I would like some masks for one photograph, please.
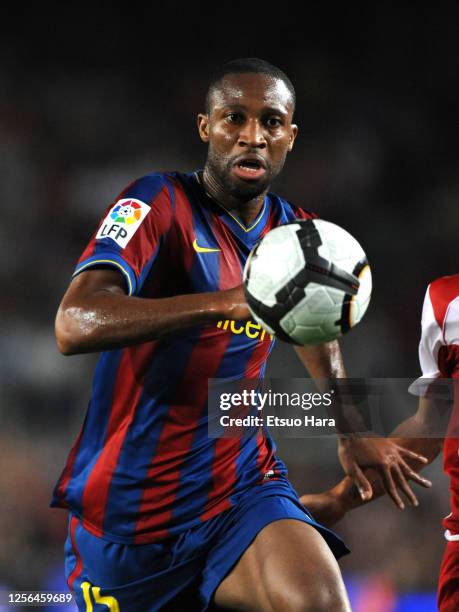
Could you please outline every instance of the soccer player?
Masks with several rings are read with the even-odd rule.
[[[261,378],[273,341],[250,317],[240,282],[244,263],[255,242],[273,227],[293,220],[311,218],[310,214],[269,192],[270,183],[279,173],[298,133],[292,121],[296,94],[284,72],[259,59],[230,61],[214,76],[207,93],[205,112],[198,116],[198,133],[209,149],[203,172],[151,174],[130,183],[109,207],[79,261],[56,318],[57,347],[65,354],[101,351],[86,419],[55,489],[52,505],[69,509],[70,520],[66,551],[66,574],[80,608],[142,611],[164,609],[206,609],[209,605],[246,610],[350,610],[336,559],[347,550],[339,538],[310,517],[287,479],[285,469],[267,432],[240,439],[208,438],[207,391],[208,378]],[[388,440],[353,437],[340,440],[340,457],[346,471],[358,485],[363,497],[372,493],[362,468],[388,466],[390,484],[407,486],[406,478],[416,476],[404,459],[418,456]],[[298,347],[298,355],[314,378],[327,379],[346,376],[337,342],[315,347]]]
[[[447,542],[440,572],[438,591],[438,605],[440,612],[457,612],[459,608],[459,321],[459,274],[437,279],[429,285],[424,302],[422,316],[422,329],[419,352],[422,375],[411,387],[412,392],[421,395],[417,413],[397,427],[392,435],[397,437],[398,444],[422,454],[432,462],[443,448],[443,466],[450,479],[450,513],[443,521]],[[321,494],[302,496],[301,501],[307,505],[317,519],[330,526],[342,518],[346,512],[365,503],[356,493],[350,478],[345,478],[334,488]],[[435,379],[453,379],[453,403],[441,397],[445,392],[444,388],[435,385]],[[371,478],[374,493],[373,499],[384,493],[384,489],[379,479],[374,474]],[[445,438],[434,437],[443,431],[446,414],[447,428]],[[417,501],[410,490],[406,494],[411,503],[417,506]],[[412,465],[417,469],[423,466],[414,460]],[[398,504],[403,509],[404,505],[399,495]]]

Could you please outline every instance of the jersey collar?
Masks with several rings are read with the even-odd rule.
[[[258,239],[266,225],[269,216],[270,204],[270,200],[269,196],[265,196],[262,208],[254,221],[250,226],[246,226],[239,217],[228,210],[216,200],[212,198],[204,191],[200,177],[203,171],[197,171],[193,173],[193,177],[202,193],[213,203],[220,214],[219,215],[222,220],[229,228],[237,236],[245,243],[252,246]]]

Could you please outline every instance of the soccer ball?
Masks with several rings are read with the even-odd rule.
[[[267,233],[253,248],[245,265],[243,279],[246,298],[253,317],[267,331],[285,341],[301,345],[328,342],[348,331],[361,320],[369,304],[372,286],[371,271],[364,251],[355,238],[338,225],[319,219],[309,219],[296,221],[276,228]]]

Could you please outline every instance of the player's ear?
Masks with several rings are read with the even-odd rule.
[[[292,124],[291,127],[289,143],[288,147],[288,151],[292,151],[293,147],[296,137],[298,133],[298,127],[296,124]]]
[[[202,141],[206,143],[209,142],[209,115],[201,113],[197,117],[197,124],[200,137]]]

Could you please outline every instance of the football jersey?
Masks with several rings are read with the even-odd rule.
[[[121,543],[148,543],[175,535],[230,508],[247,488],[270,477],[283,478],[287,469],[276,456],[274,443],[266,431],[240,438],[209,438],[208,433],[208,379],[262,378],[273,338],[255,322],[222,320],[211,324],[197,326],[138,345],[102,352],[95,370],[91,397],[83,426],[56,487],[51,505],[70,509],[91,533]],[[186,294],[221,291],[241,285],[244,262],[255,243],[272,228],[297,219],[315,217],[274,194],[268,194],[256,219],[247,227],[235,216],[205,194],[197,173],[182,173],[149,174],[129,185],[106,211],[98,228],[78,262],[74,275],[95,266],[110,266],[119,270],[126,282],[126,292],[130,295],[154,299]]]
[[[432,379],[440,378],[459,379],[459,274],[438,279],[429,285],[424,302],[422,316],[422,332],[419,350],[420,363],[423,376],[417,382],[419,388],[426,392]],[[450,478],[451,502],[451,514],[444,519],[447,539],[459,539],[459,395],[457,391],[458,384],[454,384],[455,390],[454,404],[443,448],[443,468]]]

